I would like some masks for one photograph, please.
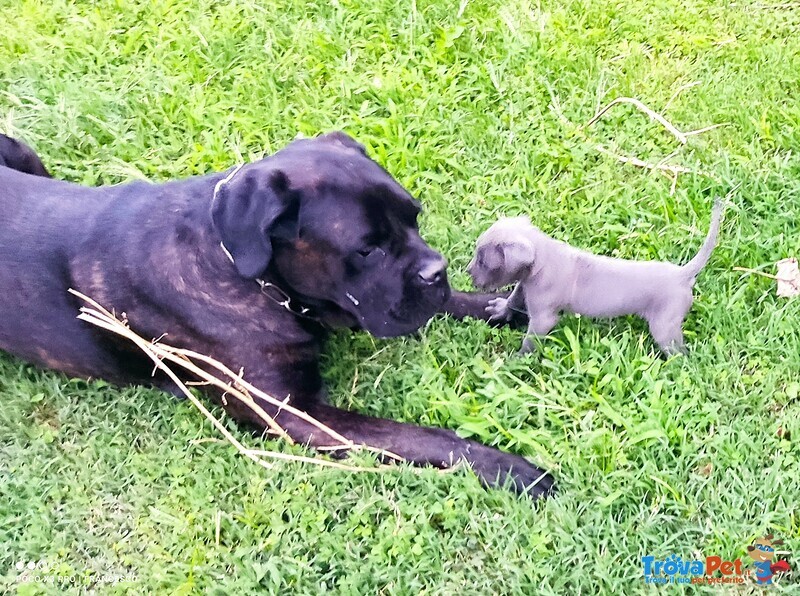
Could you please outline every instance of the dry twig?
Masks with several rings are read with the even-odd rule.
[[[90,305],[81,307],[78,318],[129,340],[145,353],[153,362],[156,370],[160,370],[170,378],[190,401],[240,454],[265,468],[271,468],[272,464],[262,458],[267,458],[307,463],[349,471],[383,471],[394,466],[382,465],[370,468],[348,465],[328,460],[268,451],[248,449],[237,440],[192,393],[185,384],[165,362],[173,363],[202,379],[204,383],[217,387],[243,403],[261,418],[272,432],[293,443],[292,439],[278,423],[255,401],[254,396],[275,407],[281,412],[295,416],[314,426],[331,438],[337,444],[327,447],[332,450],[367,450],[397,461],[406,461],[398,455],[381,449],[354,443],[306,413],[263,392],[244,380],[241,372],[237,374],[221,363],[207,356],[188,350],[173,347],[162,343],[158,340],[148,341],[135,333],[122,321],[91,298],[70,288],[71,293]],[[194,361],[202,362],[231,380],[226,382],[197,365]]]
[[[660,124],[669,132],[683,145],[687,143],[689,137],[698,135],[720,127],[728,125],[728,123],[721,123],[685,132],[680,130],[662,115],[650,108],[638,99],[626,97],[620,97],[613,100],[601,109],[583,126],[577,127],[564,116],[559,102],[552,90],[548,87],[551,97],[550,107],[562,123],[567,124],[579,133],[584,140],[589,140],[585,131],[614,106],[625,103],[632,105]],[[718,178],[709,172],[666,163],[670,159],[676,155],[677,150],[656,163],[651,163],[634,156],[627,156],[618,154],[602,145],[596,144],[594,149],[621,162],[653,171],[658,171],[668,176],[671,180],[670,196],[675,192],[679,175],[685,173],[700,175],[721,182]],[[675,92],[666,104],[665,110],[683,90],[696,86],[699,83],[691,83],[682,86]]]

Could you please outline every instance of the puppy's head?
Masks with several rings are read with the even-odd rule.
[[[344,133],[338,132],[311,139],[295,141],[275,155],[247,166],[218,187],[212,207],[212,221],[241,278],[253,279],[266,276],[278,279],[286,291],[301,301],[313,303],[319,317],[339,321],[345,319],[377,336],[390,337],[415,331],[440,309],[450,294],[446,273],[446,260],[422,241],[416,224],[421,205],[366,153],[365,149]]]
[[[533,264],[535,256],[535,244],[530,234],[534,229],[527,217],[501,218],[479,237],[475,255],[467,267],[476,287],[486,290],[495,290],[517,282],[524,277]]]

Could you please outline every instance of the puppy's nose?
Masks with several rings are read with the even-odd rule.
[[[418,274],[421,281],[425,284],[432,285],[441,281],[447,266],[447,262],[444,258],[440,257],[439,258],[428,261],[420,270]]]

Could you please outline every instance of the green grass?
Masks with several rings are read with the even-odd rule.
[[[503,491],[484,491],[469,473],[346,473],[297,464],[279,464],[267,472],[234,455],[226,443],[194,441],[217,436],[191,405],[150,390],[74,381],[0,355],[0,588],[19,593],[252,593],[261,588],[277,593],[608,594],[651,592],[642,582],[641,555],[715,555],[747,561],[745,546],[768,530],[786,539],[788,550],[800,551],[800,448],[800,301],[776,298],[772,280],[731,270],[737,265],[774,272],[773,262],[800,253],[800,158],[800,10],[714,0],[576,0],[440,1],[342,0],[91,2],[0,0],[0,128],[34,144],[55,176],[91,185],[143,178],[162,180],[217,170],[277,150],[296,136],[343,128],[354,136],[425,204],[422,234],[450,258],[453,286],[469,287],[465,269],[476,238],[499,214],[527,214],[544,230],[583,248],[622,257],[684,261],[703,241],[713,197],[741,183],[727,212],[720,244],[696,288],[697,299],[685,327],[691,350],[689,357],[660,361],[642,322],[632,319],[593,322],[568,316],[543,343],[539,359],[513,360],[521,333],[438,318],[416,338],[383,341],[344,332],[333,336],[323,361],[334,402],[371,414],[447,427],[504,449],[519,452],[553,470],[561,488],[558,497],[537,506]],[[556,97],[565,117],[578,126],[614,96],[634,96],[660,111],[679,86],[695,81],[664,112],[683,131],[723,122],[729,125],[693,138],[672,161],[710,172],[718,179],[683,174],[671,196],[669,180],[598,154],[596,143],[655,162],[677,148],[674,138],[629,106],[618,107],[585,133],[563,123],[549,106]],[[20,584],[15,563],[44,560],[50,584]],[[101,577],[130,573],[133,580],[114,584]],[[785,579],[775,592],[792,592]],[[269,449],[294,450],[274,441]]]

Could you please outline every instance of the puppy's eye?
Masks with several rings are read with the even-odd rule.
[[[367,257],[375,251],[375,250],[374,246],[370,248],[363,249],[356,251],[363,257]]]

